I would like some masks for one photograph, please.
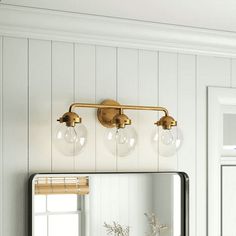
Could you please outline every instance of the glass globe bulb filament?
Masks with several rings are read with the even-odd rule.
[[[68,156],[72,156],[76,155],[82,151],[85,146],[87,142],[87,130],[85,126],[81,124],[77,124],[73,127],[69,127],[64,124],[60,124],[57,129],[56,135],[55,136],[54,143],[57,149],[64,154]]]
[[[123,144],[127,143],[128,140],[127,135],[124,129],[126,128],[117,128],[116,133],[116,139],[117,143],[122,145]]]
[[[66,142],[71,143],[75,143],[77,141],[78,137],[78,135],[74,127],[67,127],[67,129],[64,135],[64,138]]]
[[[160,155],[167,157],[175,155],[182,145],[183,141],[183,136],[181,130],[175,126],[170,129],[164,129],[161,127],[155,129],[152,135],[152,145],[155,151],[158,151]]]
[[[174,141],[174,137],[171,131],[172,130],[167,129],[165,131],[164,129],[161,133],[161,135],[160,139],[161,137],[161,142],[166,145],[172,145],[175,140]]]
[[[137,134],[135,130],[132,126],[128,126],[124,128],[117,128],[107,129],[104,136],[105,145],[108,150],[114,155],[118,155],[119,157],[123,157],[127,156],[134,150],[137,143]]]

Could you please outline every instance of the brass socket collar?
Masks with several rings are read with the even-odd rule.
[[[114,119],[114,123],[115,123],[117,128],[125,128],[126,125],[131,125],[131,119],[127,118],[129,117],[124,114],[119,114],[115,116]]]
[[[82,122],[82,118],[77,115],[76,113],[72,112],[68,112],[66,113],[65,113],[62,117],[57,120],[58,121],[61,123],[66,123],[66,126],[70,127],[74,127],[77,123],[81,123]]]
[[[176,126],[177,126],[177,121],[175,121],[173,117],[169,116],[164,116],[162,117],[161,118],[161,119],[155,123],[157,126],[162,126],[163,129],[171,129],[171,127]]]

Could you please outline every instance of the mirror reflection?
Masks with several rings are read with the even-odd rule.
[[[103,173],[99,174],[38,174],[33,176],[30,181],[31,207],[31,236],[105,236],[109,235],[120,236],[183,236],[188,235],[187,192],[187,179],[185,174],[181,173]]]

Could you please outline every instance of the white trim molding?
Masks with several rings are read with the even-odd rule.
[[[131,20],[107,17],[65,12],[15,6],[0,4],[0,34],[7,36],[32,38],[72,42],[120,47],[136,48],[153,50],[168,51],[196,54],[203,54],[227,57],[236,57],[236,33],[194,28],[156,23],[146,22]]]
[[[223,210],[222,205],[222,167],[226,165],[229,166],[236,166],[236,154],[234,150],[234,156],[231,155],[227,157],[222,155],[223,138],[223,113],[229,113],[236,114],[236,88],[208,87],[208,236],[213,236],[222,235],[222,220],[223,222],[222,213]]]

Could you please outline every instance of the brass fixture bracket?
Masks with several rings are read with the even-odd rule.
[[[177,121],[175,121],[173,117],[169,116],[164,116],[160,118],[160,120],[155,123],[155,125],[160,126],[164,127],[163,128],[163,129],[167,129],[170,130],[172,126],[177,126]]]
[[[97,113],[97,117],[101,124],[104,126],[108,128],[111,128],[116,127],[116,122],[115,124],[114,118],[120,115],[120,110],[116,108],[98,108]],[[107,99],[102,102],[101,105],[106,105],[111,106],[109,105],[116,106],[120,105],[119,103],[113,100]]]
[[[120,114],[116,115],[112,121],[118,129],[119,128],[125,128],[127,124],[128,125],[131,125],[131,120],[128,116],[124,114],[122,109],[120,109]]]
[[[69,112],[65,113],[58,121],[61,123],[65,123],[69,127],[74,127],[76,124],[81,122],[81,118],[77,114],[73,112],[76,108],[96,108],[98,109],[97,113],[97,117],[100,123],[107,128],[111,128],[115,127],[119,128],[123,128],[127,125],[131,125],[131,120],[122,112],[125,110],[140,110],[159,111],[164,112],[165,115],[158,121],[155,124],[158,126],[162,126],[163,129],[171,129],[171,127],[177,125],[177,121],[175,121],[173,117],[169,116],[167,109],[163,107],[151,106],[122,105],[117,102],[113,100],[107,99],[100,104],[80,103],[74,103],[70,105]]]
[[[126,125],[130,125],[131,123],[131,119],[128,118],[123,112],[123,108],[98,108],[97,113],[97,115],[98,119],[103,126],[109,128],[117,127],[118,128],[125,128]],[[120,104],[116,101],[108,99],[102,102],[101,105],[116,106],[120,106]]]
[[[69,127],[74,127],[77,123],[81,123],[82,122],[82,118],[77,115],[76,113],[72,112],[68,112],[66,113],[62,116],[62,117],[57,120],[58,121],[61,123],[66,123],[66,126]]]

